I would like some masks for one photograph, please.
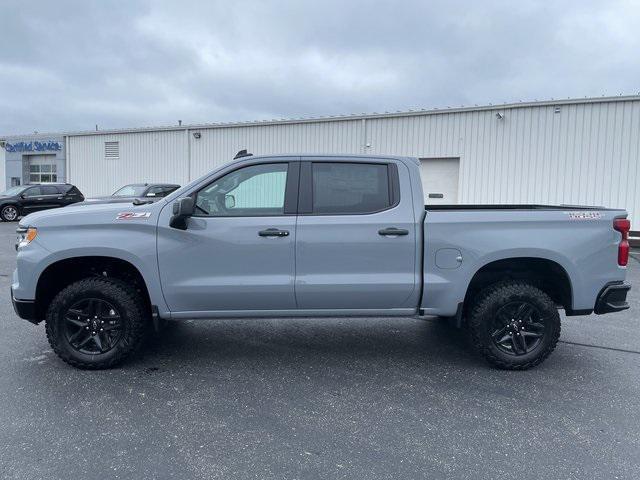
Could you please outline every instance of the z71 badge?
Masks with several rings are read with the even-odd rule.
[[[116,220],[123,220],[142,219],[146,219],[150,217],[151,216],[151,212],[121,212],[117,214]]]

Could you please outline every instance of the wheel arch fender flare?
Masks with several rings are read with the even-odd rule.
[[[527,249],[526,253],[517,250],[512,252],[508,251],[496,252],[483,258],[476,265],[468,279],[464,294],[464,303],[467,304],[470,296],[482,276],[493,271],[497,273],[511,275],[515,278],[527,279],[527,275],[533,279],[551,278],[550,282],[563,290],[558,296],[551,295],[566,308],[571,309],[574,301],[574,293],[576,286],[576,281],[579,276],[569,259],[558,253],[546,250],[535,250]]]
[[[137,271],[145,286],[152,306],[156,306],[161,314],[168,312],[160,286],[158,271],[155,261],[151,262],[138,256],[131,252],[118,248],[106,247],[92,248],[78,247],[52,253],[46,258],[46,261],[42,261],[38,272],[34,272],[37,279],[36,284],[36,292],[45,272],[61,262],[73,260],[83,261],[81,259],[98,258],[107,260],[113,260],[125,262],[131,265]],[[155,251],[152,257],[155,258]]]

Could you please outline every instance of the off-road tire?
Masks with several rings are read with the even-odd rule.
[[[20,210],[14,205],[4,205],[0,210],[0,219],[3,221],[8,222],[12,222],[17,221],[20,215]],[[8,217],[7,213],[8,209],[12,209],[10,208],[15,209],[16,213],[15,217],[11,218]]]
[[[113,367],[132,355],[143,343],[144,335],[150,320],[143,301],[139,294],[133,286],[119,280],[100,277],[91,277],[76,282],[66,287],[55,296],[46,312],[46,332],[49,343],[56,354],[65,362],[75,367],[83,369],[103,369]],[[120,338],[112,349],[104,353],[86,354],[74,349],[65,336],[61,327],[67,309],[75,303],[85,298],[98,298],[109,302],[115,306],[120,312],[123,330]]]
[[[557,307],[551,298],[544,292],[538,288],[524,281],[504,281],[491,286],[479,292],[471,306],[467,319],[472,347],[479,353],[491,364],[501,369],[518,370],[525,370],[540,364],[553,352],[559,339],[561,330],[560,319]],[[494,343],[491,338],[491,324],[498,309],[507,304],[515,301],[524,301],[533,305],[544,317],[545,333],[540,342],[532,351],[517,356],[503,352]]]

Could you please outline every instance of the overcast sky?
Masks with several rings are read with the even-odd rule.
[[[557,98],[628,94],[640,92],[640,1],[426,1],[410,0],[380,1],[339,0],[243,1],[192,1],[126,0],[120,1],[0,0],[0,134],[65,131],[143,126],[198,123],[388,111]]]

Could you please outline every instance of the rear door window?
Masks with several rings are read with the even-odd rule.
[[[387,164],[352,163],[340,162],[313,162],[312,167],[312,209],[314,214],[361,214],[372,213],[389,208],[392,204],[392,198],[389,177],[389,169]]]
[[[59,195],[59,193],[58,189],[54,186],[42,186],[41,189],[42,195]]]

